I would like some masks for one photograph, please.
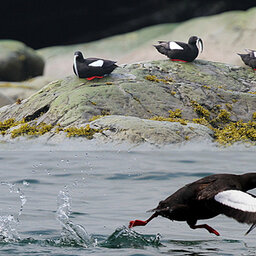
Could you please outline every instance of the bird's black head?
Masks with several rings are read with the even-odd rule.
[[[201,53],[203,50],[203,43],[202,39],[196,36],[191,36],[189,39],[188,44],[195,45],[197,45],[197,47],[200,51]]]
[[[76,59],[77,60],[83,60],[84,59],[82,53],[80,51],[76,51],[74,54],[74,56]]]
[[[157,207],[153,209],[146,211],[149,212],[158,212],[169,211],[170,207],[169,209],[168,201],[167,203],[166,200],[162,200],[164,201],[160,201]]]

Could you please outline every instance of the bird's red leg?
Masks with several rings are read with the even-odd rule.
[[[186,63],[188,61],[186,61],[179,59],[169,59],[172,61],[178,61]]]
[[[143,226],[147,225],[148,221],[149,222],[154,218],[158,216],[158,214],[156,211],[152,216],[145,221],[139,220],[130,221],[129,224],[129,228],[131,228],[137,226]]]
[[[209,231],[209,232],[214,234],[218,236],[220,235],[217,231],[208,225],[207,224],[204,224],[200,225],[191,225],[189,226],[193,229],[202,228],[204,228]]]
[[[98,78],[99,79],[104,77],[102,76],[94,76],[86,78],[86,79],[90,81],[96,78]]]

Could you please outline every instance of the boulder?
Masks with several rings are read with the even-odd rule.
[[[22,81],[34,77],[39,76],[43,74],[44,66],[44,61],[42,57],[32,49],[28,47],[24,44],[20,42],[12,40],[1,40],[0,43],[0,81]]]
[[[156,61],[132,64],[117,68],[111,75],[102,79],[97,79],[90,81],[78,78],[74,75],[58,80],[53,81],[31,96],[20,104],[15,104],[0,112],[0,121],[12,117],[18,120],[28,116],[36,117],[40,114],[40,120],[52,124],[60,123],[65,126],[81,124],[90,120],[95,115],[121,115],[134,116],[142,118],[151,118],[155,116],[169,116],[169,110],[181,109],[183,118],[189,120],[198,117],[195,107],[195,102],[207,109],[214,118],[216,109],[222,108],[230,111],[232,121],[242,120],[248,121],[256,110],[256,73],[251,69],[213,62],[197,60],[192,63],[179,63],[168,60]]]
[[[53,81],[31,96],[18,104],[14,104],[0,109],[0,122],[12,118],[18,121],[24,120],[28,123],[38,124],[43,123],[61,127],[62,130],[69,127],[82,127],[89,123],[97,129],[103,130],[106,138],[119,141],[126,140],[136,143],[147,141],[154,144],[175,143],[194,138],[209,139],[213,132],[206,127],[211,123],[211,128],[216,127],[221,123],[242,121],[247,122],[256,117],[256,75],[252,69],[213,62],[197,60],[192,63],[179,63],[165,60],[124,65],[118,68],[109,76],[91,81],[80,79],[73,75],[59,80]],[[50,130],[49,137],[59,136],[54,130]],[[103,138],[100,134],[96,136]]]

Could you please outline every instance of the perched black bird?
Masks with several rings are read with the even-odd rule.
[[[152,216],[145,221],[138,220],[130,221],[129,227],[141,226],[145,225],[154,218],[160,215],[171,220],[182,221],[186,221],[187,223],[192,229],[203,228],[216,235],[219,236],[219,233],[211,227],[206,224],[196,225],[197,220],[212,218],[220,214],[223,214],[236,220],[242,223],[253,224],[246,233],[247,234],[256,227],[256,200],[255,196],[245,192],[256,187],[256,173],[247,173],[242,175],[226,174],[219,174],[207,176],[192,183],[186,185],[164,200],[160,202],[158,206],[152,210],[154,212]]]
[[[237,53],[241,58],[244,63],[244,64],[249,66],[255,70],[256,70],[256,51],[247,49],[244,49],[248,52],[247,54],[243,54]]]
[[[86,78],[89,80],[91,80],[95,78],[103,78],[104,75],[109,74],[116,68],[117,68],[116,61],[107,60],[98,58],[88,58],[84,59],[82,54],[79,50],[74,53],[74,58],[73,69],[74,73],[80,78]]]
[[[175,61],[192,62],[198,55],[199,51],[198,46],[201,50],[202,53],[203,49],[203,43],[201,39],[196,36],[191,36],[189,39],[188,44],[182,42],[170,41],[169,42],[165,41],[158,41],[159,45],[154,45],[154,46],[161,54],[165,55],[172,60]]]

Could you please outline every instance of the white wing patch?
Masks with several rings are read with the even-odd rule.
[[[256,59],[256,51],[253,51],[253,54]]]
[[[183,47],[182,47],[175,42],[171,41],[173,42],[169,42],[169,49],[174,50],[184,50]]]
[[[250,212],[256,212],[256,198],[255,198],[248,194],[244,192],[237,190],[229,190],[218,193],[217,195],[215,195],[214,199],[218,202],[222,204],[230,207],[236,209],[243,211]]]
[[[79,76],[77,68],[77,65],[76,60],[77,56],[75,54],[74,59],[74,64],[73,62],[74,66],[75,72],[77,76]]]
[[[102,60],[98,60],[96,61],[95,61],[89,64],[88,66],[97,67],[102,67],[104,63],[104,61]]]

